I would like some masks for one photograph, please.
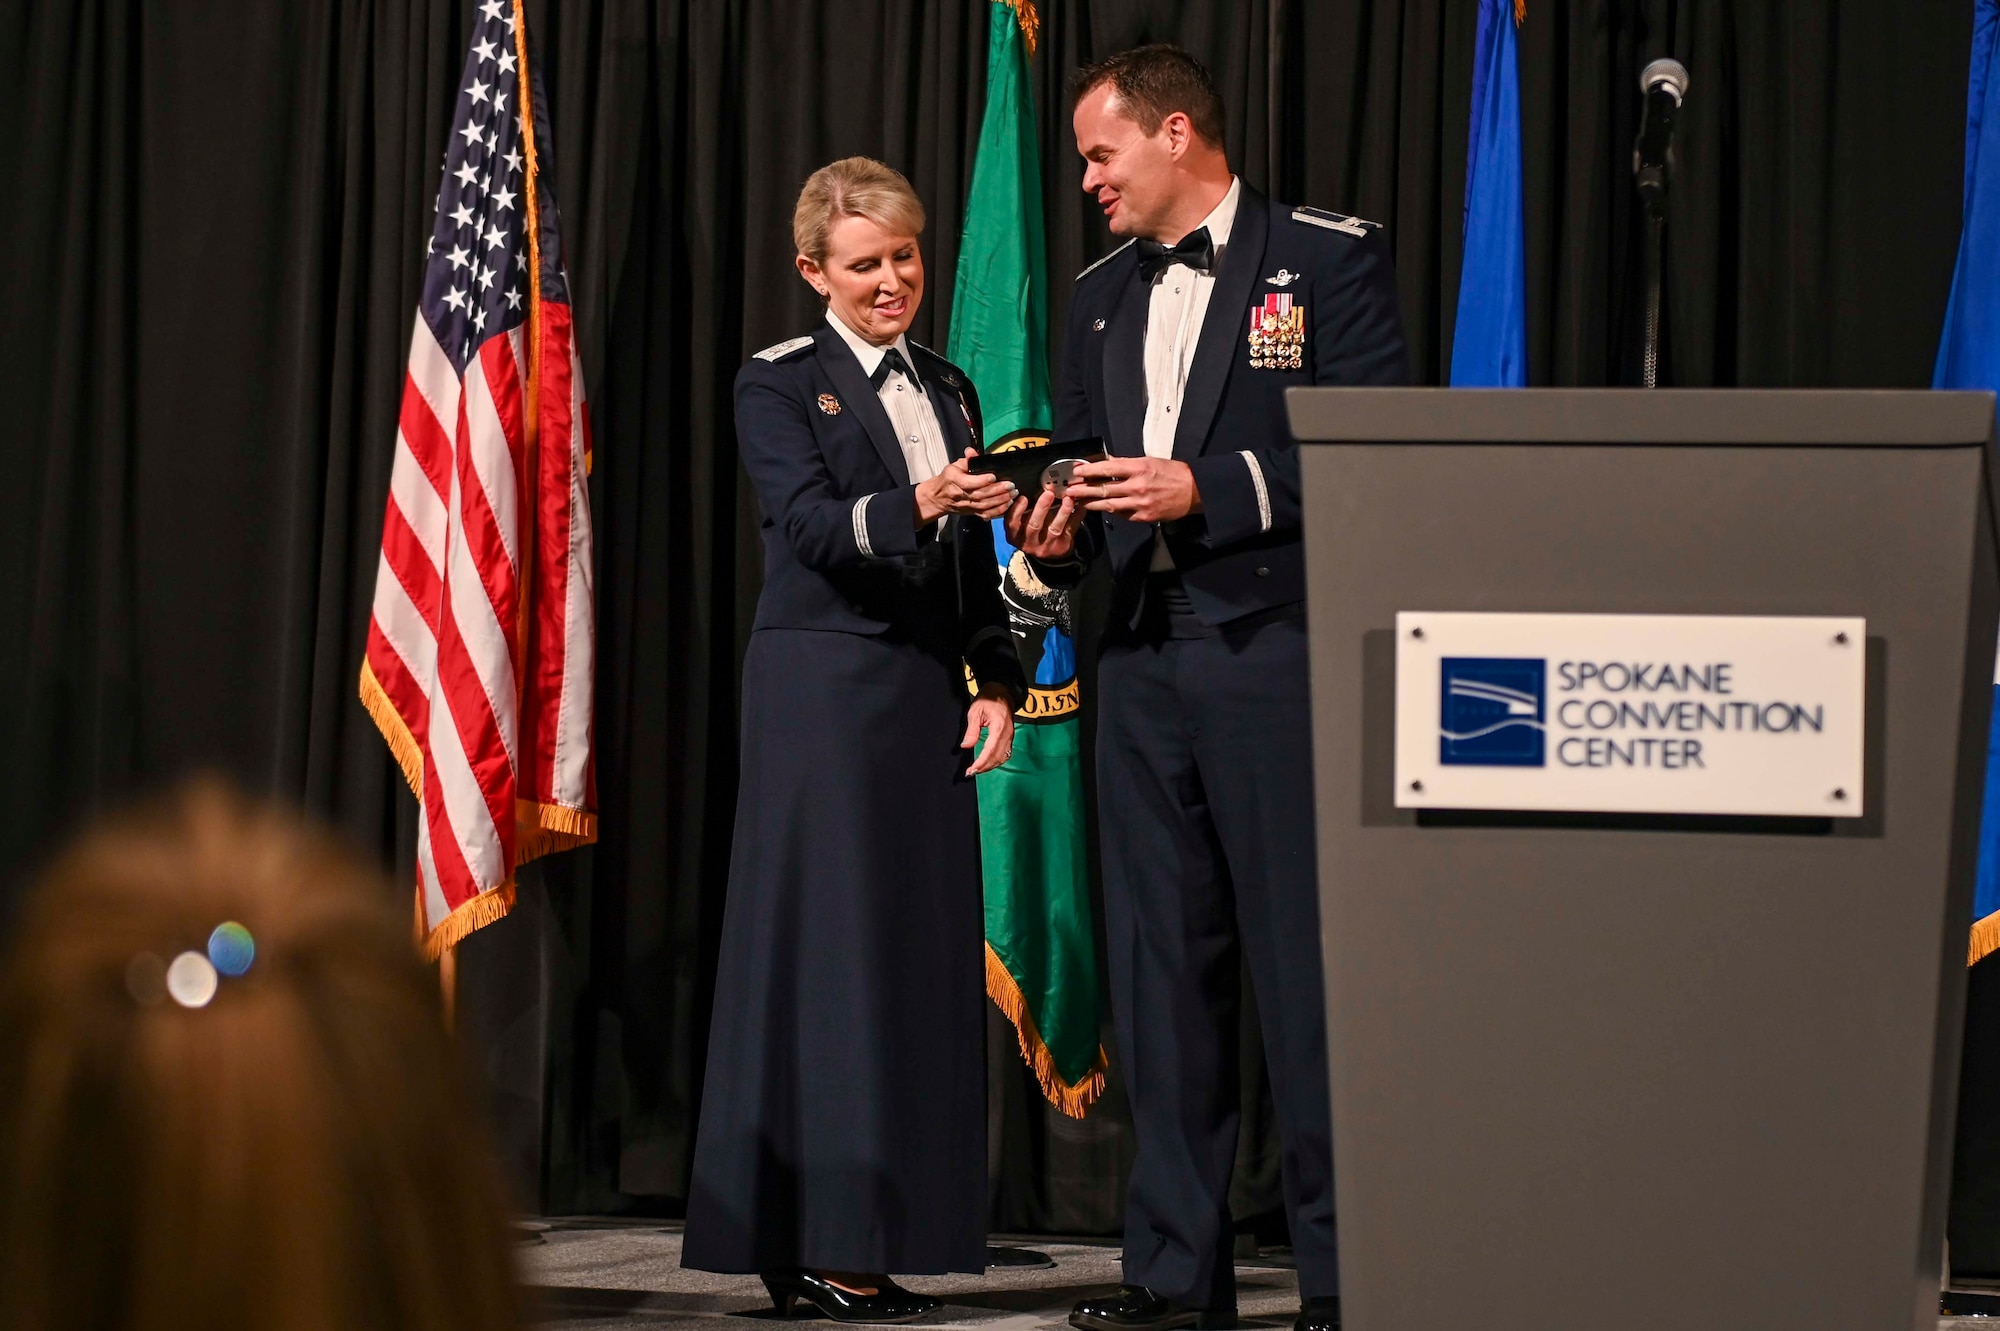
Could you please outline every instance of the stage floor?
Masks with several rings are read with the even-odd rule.
[[[729,1331],[711,1319],[726,1318],[753,1325],[775,1321],[769,1298],[755,1277],[724,1276],[685,1270],[680,1265],[681,1236],[676,1225],[552,1220],[542,1243],[521,1248],[522,1272],[540,1303],[542,1326],[587,1331],[682,1327],[695,1331]],[[999,1239],[1003,1246],[1030,1247],[1056,1260],[1053,1269],[1000,1268],[980,1276],[912,1277],[902,1283],[945,1300],[946,1307],[917,1325],[979,1327],[981,1331],[1032,1331],[1065,1326],[1070,1307],[1079,1297],[1115,1288],[1119,1281],[1119,1249],[1113,1244]],[[1239,1308],[1245,1327],[1289,1328],[1299,1308],[1294,1272],[1273,1258],[1273,1264],[1238,1262]]]
[[[769,1299],[755,1277],[721,1276],[681,1269],[678,1225],[580,1219],[546,1221],[541,1243],[521,1248],[522,1272],[540,1306],[541,1327],[581,1331],[682,1328],[686,1331],[730,1331],[713,1319],[733,1319],[740,1329],[775,1322]],[[981,1331],[1029,1331],[1065,1327],[1070,1306],[1078,1298],[1115,1287],[1119,1280],[1118,1248],[1112,1243],[1010,1239],[995,1240],[1003,1246],[1032,1247],[1056,1260],[1053,1269],[996,1268],[985,1276],[910,1278],[906,1285],[944,1299],[947,1306],[918,1325],[979,1327]],[[1278,1331],[1289,1327],[1298,1307],[1295,1276],[1279,1256],[1267,1262],[1238,1261],[1239,1304],[1243,1326]],[[2000,1316],[1939,1318],[1939,1331],[1980,1331],[2000,1325]],[[1983,1310],[2000,1315],[2000,1298],[1976,1300]],[[1466,1325],[1477,1325],[1477,1299],[1468,1299]],[[1614,1328],[1624,1319],[1607,1313],[1605,1327]]]

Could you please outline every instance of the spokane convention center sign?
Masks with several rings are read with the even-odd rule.
[[[1398,615],[1396,675],[1396,804],[1406,808],[1835,817],[1860,817],[1863,807],[1866,622],[1860,618],[1403,612]]]

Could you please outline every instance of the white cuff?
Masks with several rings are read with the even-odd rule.
[[[1245,460],[1250,471],[1257,499],[1260,522],[1260,532],[1269,532],[1272,528],[1273,520],[1267,485],[1259,461],[1253,452],[1245,451],[1240,454]]]
[[[868,495],[855,502],[852,511],[852,527],[857,546],[862,556],[870,558],[875,557],[869,537],[866,516],[867,507],[874,496]],[[1259,484],[1261,492],[1261,478]]]

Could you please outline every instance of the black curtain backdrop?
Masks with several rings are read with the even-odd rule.
[[[415,808],[355,697],[409,328],[472,0],[0,0],[0,338],[8,512],[0,521],[0,912],[57,839],[106,803],[195,767],[220,769],[328,817],[408,883]],[[737,667],[759,581],[754,506],[736,461],[728,387],[749,352],[810,328],[818,308],[791,270],[790,205],[808,171],[834,157],[866,152],[903,168],[929,204],[929,292],[915,336],[942,347],[984,80],[987,0],[528,0],[553,112],[552,171],[564,221],[597,441],[601,845],[527,869],[518,911],[464,947],[464,1030],[486,1062],[524,1204],[543,1211],[677,1213],[691,1150],[734,797]],[[1915,386],[1927,384],[1958,238],[1970,4],[1891,6],[1869,0],[1532,0],[1520,35],[1533,381],[1584,386],[1632,380],[1637,306],[1630,172],[1638,68],[1665,53],[1692,69],[1669,236],[1666,383]],[[1230,155],[1246,179],[1281,199],[1355,212],[1389,227],[1419,379],[1435,382],[1448,362],[1457,283],[1475,0],[1047,0],[1036,70],[1057,334],[1071,274],[1110,247],[1082,193],[1061,84],[1077,63],[1144,41],[1178,40],[1210,64],[1226,97]],[[1053,1233],[1115,1230],[1130,1139],[1118,1090],[1082,1124],[1042,1110],[1006,1041],[994,1041],[995,1227]],[[1276,1143],[1253,1095],[1235,1203],[1249,1217],[1276,1205]]]

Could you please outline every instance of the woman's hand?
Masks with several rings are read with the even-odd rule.
[[[990,519],[1005,515],[1015,496],[1015,486],[995,476],[970,472],[966,461],[979,456],[977,450],[968,447],[963,457],[931,479],[916,486],[915,499],[918,525],[925,525],[946,514],[960,514]]]
[[[1074,504],[1066,493],[1058,504],[1053,489],[1045,489],[1031,510],[1026,496],[1017,499],[1008,513],[1005,528],[1008,542],[1033,558],[1054,561],[1066,561],[1074,552],[1077,517]]]
[[[1013,702],[1003,685],[982,683],[977,697],[969,708],[967,727],[960,748],[969,750],[978,744],[982,730],[986,731],[986,743],[966,772],[966,776],[975,776],[1001,766],[1011,754],[1014,728]]]

